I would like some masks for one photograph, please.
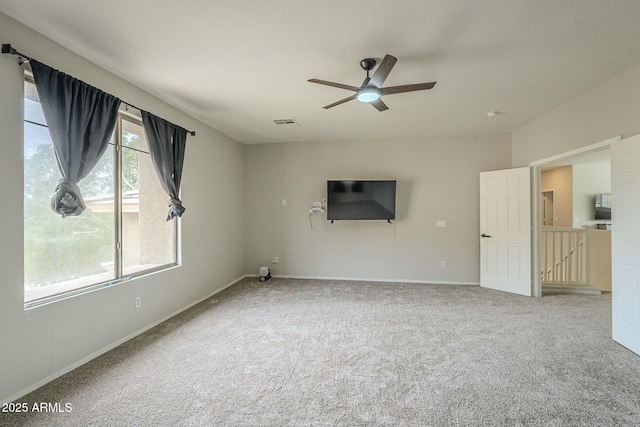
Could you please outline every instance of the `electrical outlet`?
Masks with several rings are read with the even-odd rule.
[[[277,257],[273,257],[271,261],[274,265],[275,264],[279,263],[279,258]]]
[[[135,302],[135,306],[136,308],[140,308],[141,306],[141,297],[137,296],[139,297],[136,297]]]
[[[446,261],[442,261],[441,265],[443,269],[444,268],[447,268],[447,263]]]

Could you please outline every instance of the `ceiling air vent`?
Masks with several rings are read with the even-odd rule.
[[[288,125],[297,124],[297,122],[292,118],[286,118],[284,119],[279,119],[273,120],[275,124],[282,125]]]

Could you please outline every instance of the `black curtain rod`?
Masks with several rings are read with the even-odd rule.
[[[2,54],[9,54],[18,56],[20,59],[20,66],[25,62],[29,62],[32,58],[19,52],[10,45],[12,44],[2,44]],[[142,109],[134,105],[120,99],[121,102],[130,107],[134,108],[138,110],[143,111]],[[192,136],[196,136],[196,131],[186,131]]]

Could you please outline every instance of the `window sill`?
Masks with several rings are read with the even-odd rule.
[[[46,287],[50,290],[53,287],[61,287],[61,291],[49,296],[45,296],[38,298],[34,298],[24,303],[24,310],[27,311],[61,301],[124,283],[133,280],[178,268],[180,265],[176,263],[160,266],[142,271],[137,272],[118,279],[112,279],[97,283],[69,290],[63,290],[67,285],[68,281]]]

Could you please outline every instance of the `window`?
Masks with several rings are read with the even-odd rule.
[[[50,209],[50,200],[60,175],[54,151],[33,80],[28,75],[25,80],[24,113],[24,213],[25,305],[31,306],[100,286],[111,284],[121,279],[177,265],[177,221],[166,221],[167,195],[162,188],[154,169],[140,119],[125,112],[121,112],[109,147],[94,169],[79,185],[88,209],[80,216],[63,218]]]

